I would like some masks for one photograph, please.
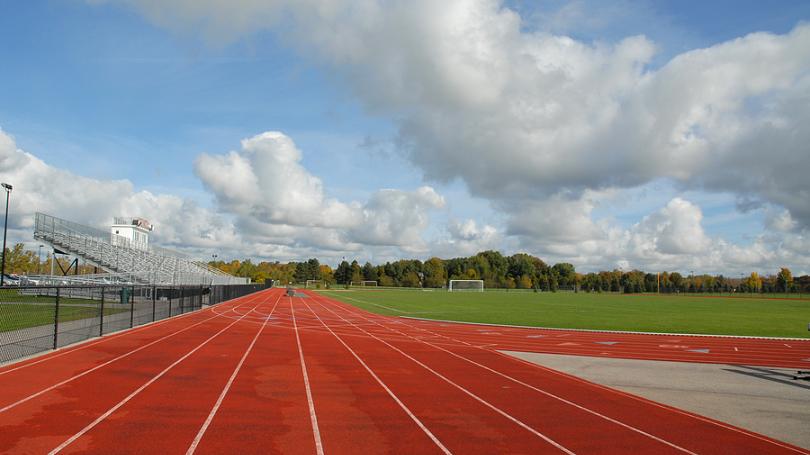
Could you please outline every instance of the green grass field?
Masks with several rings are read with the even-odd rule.
[[[0,332],[8,331],[54,323],[54,305],[30,304],[0,304]],[[98,317],[99,313],[99,307],[93,308],[84,306],[70,305],[60,306],[59,315],[59,323],[75,320]],[[105,308],[104,314],[109,315],[123,312],[128,310],[112,308]]]
[[[54,318],[54,296],[41,296],[22,294],[13,289],[0,290],[0,332],[15,330],[23,328],[49,324],[53,324]],[[81,319],[98,317],[100,301],[91,299],[71,298],[61,297],[60,301],[59,322],[66,322]],[[104,310],[105,315],[114,314],[128,310],[110,307]]]
[[[794,300],[783,299],[714,297],[567,293],[499,292],[470,293],[437,291],[428,292],[409,290],[350,290],[346,291],[320,291],[325,295],[378,314],[448,320],[547,327],[680,333],[797,337],[810,338],[808,327],[810,320],[810,299]]]

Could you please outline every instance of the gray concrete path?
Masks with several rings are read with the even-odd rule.
[[[798,381],[791,379],[797,370],[747,366],[601,358],[503,351],[507,354],[597,383],[718,420],[805,448],[810,449],[810,381]]]

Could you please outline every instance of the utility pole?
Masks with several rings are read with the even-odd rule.
[[[12,190],[12,185],[5,183],[1,183],[2,187],[6,190],[7,196],[5,211],[5,216],[4,231],[3,240],[2,261],[2,265],[0,268],[0,286],[4,286],[5,270],[5,261],[7,229],[8,219],[8,212],[10,193]]]

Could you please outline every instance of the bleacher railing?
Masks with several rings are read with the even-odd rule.
[[[148,250],[132,247],[128,239],[97,229],[41,213],[36,213],[34,237],[38,240],[48,243],[61,250],[81,257],[90,263],[117,274],[129,274],[137,283],[166,284],[247,284],[246,278],[235,277],[213,269],[206,264],[193,261],[174,251],[150,246]]]

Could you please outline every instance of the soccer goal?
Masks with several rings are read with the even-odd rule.
[[[355,286],[364,287],[375,287],[379,284],[378,283],[377,281],[365,280],[367,281],[352,282],[351,281],[350,286],[355,287]]]
[[[483,280],[449,280],[448,292],[460,291],[483,292],[484,290],[484,284]]]
[[[307,280],[305,284],[305,288],[310,289],[312,288],[319,289],[323,287],[323,280]]]

